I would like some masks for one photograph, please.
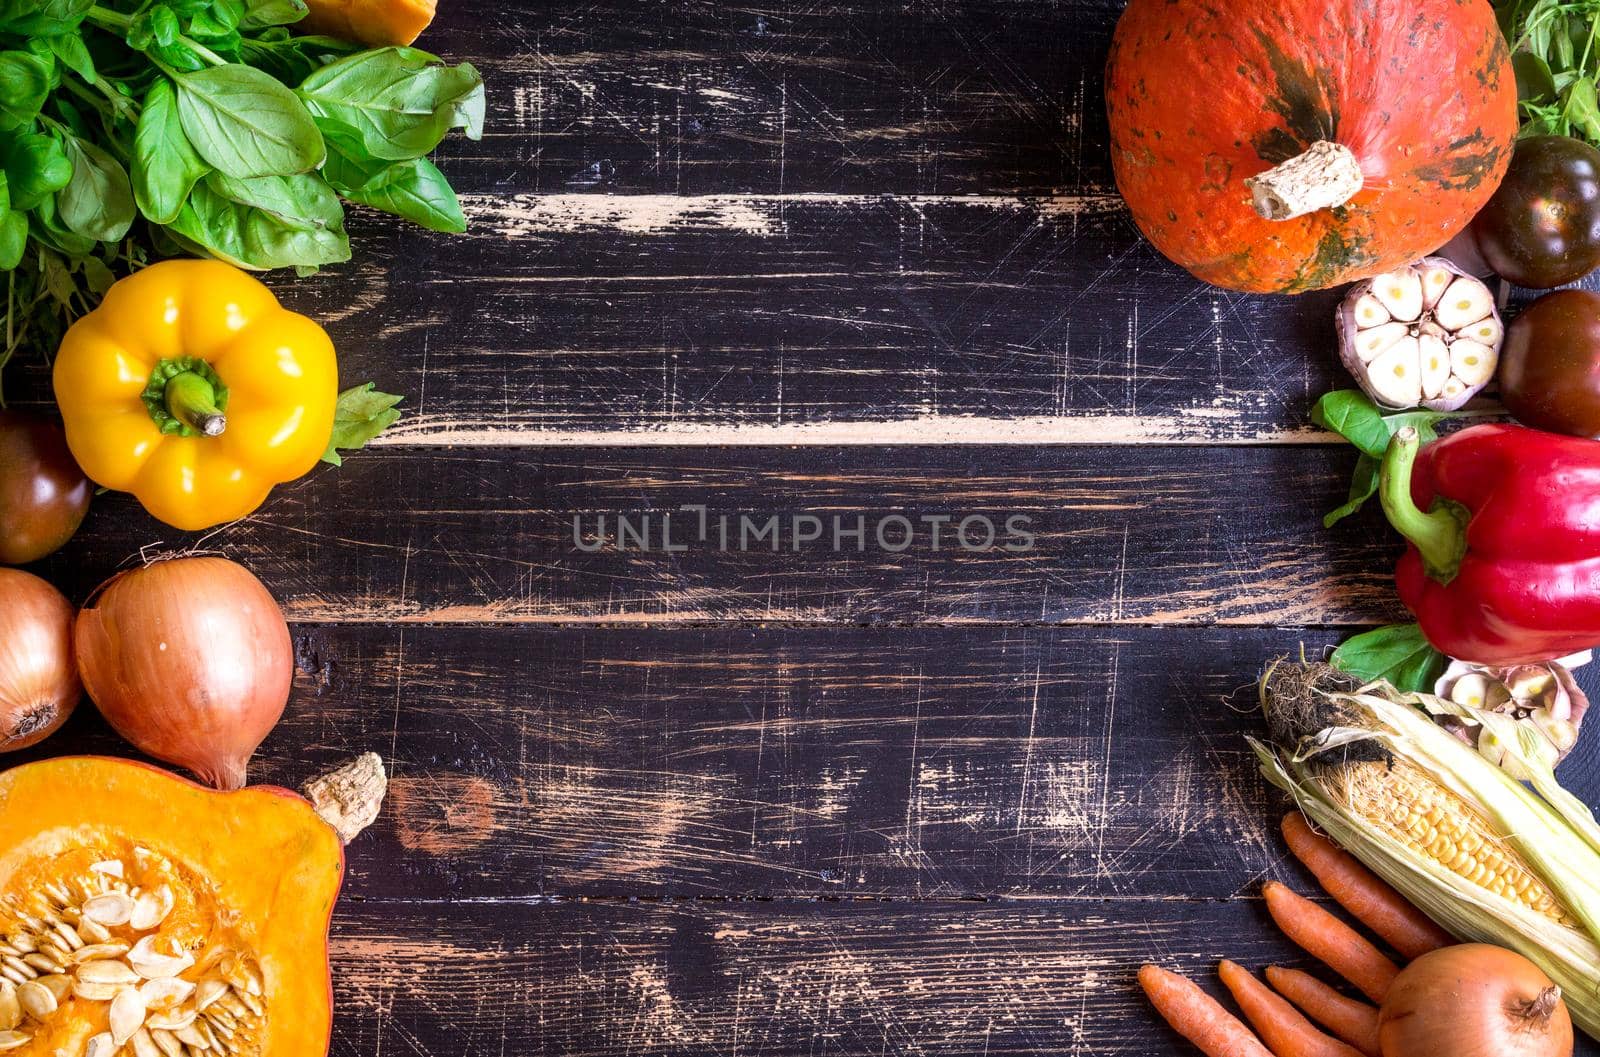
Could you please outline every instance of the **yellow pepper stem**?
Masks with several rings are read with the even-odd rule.
[[[164,392],[166,408],[171,415],[201,434],[208,436],[219,436],[226,428],[226,417],[217,404],[215,387],[198,372],[188,370],[177,374],[167,380]]]

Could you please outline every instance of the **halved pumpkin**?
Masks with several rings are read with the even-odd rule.
[[[94,757],[66,757],[22,765],[0,775],[0,1052],[17,1057],[110,1057],[115,1053],[141,1057],[315,1057],[327,1051],[333,1013],[326,933],[345,867],[340,833],[309,801],[286,789],[258,786],[223,794],[141,763]],[[351,807],[340,803],[329,819]]]

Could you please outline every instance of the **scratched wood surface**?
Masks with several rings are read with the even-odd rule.
[[[405,421],[373,449],[282,489],[247,522],[192,536],[155,524],[124,496],[102,496],[74,547],[39,567],[78,599],[114,569],[181,548],[224,552],[259,572],[293,620],[298,672],[288,715],[253,764],[256,780],[292,784],[354,750],[379,749],[395,776],[386,814],[350,849],[348,885],[333,922],[338,1055],[1189,1054],[1138,999],[1131,974],[1146,959],[1189,971],[1214,990],[1214,961],[1306,964],[1266,922],[1258,885],[1273,876],[1310,888],[1274,835],[1284,805],[1246,758],[1251,679],[1272,656],[1324,650],[1354,630],[1401,617],[1386,572],[1397,548],[1372,511],[1326,532],[1319,517],[1342,499],[1353,454],[1309,426],[1311,401],[1341,381],[1329,343],[1334,294],[1256,299],[1200,287],[1141,244],[1111,186],[1099,73],[1120,0],[770,0],[753,3],[519,0],[490,12],[447,4],[423,45],[483,68],[490,86],[489,134],[442,150],[474,229],[451,239],[353,215],[357,261],[305,280],[272,279],[284,301],[325,321],[339,345],[344,378],[407,394]],[[823,519],[822,540],[717,547],[717,518]],[[1031,550],[966,552],[948,534],[968,515],[1029,518]],[[912,546],[831,552],[831,525],[912,518]],[[87,707],[44,752],[129,752]],[[1600,803],[1600,757],[1586,746],[1563,769],[1569,787]],[[7,391],[44,403],[46,365],[15,364]],[[650,526],[647,545],[619,544],[617,519]],[[939,550],[924,518],[950,518]]]

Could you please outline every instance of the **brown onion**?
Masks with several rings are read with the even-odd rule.
[[[73,608],[57,589],[38,577],[16,569],[0,568],[0,753],[34,745],[58,729],[72,713],[83,692],[74,660],[72,636]]]
[[[1571,1057],[1574,1044],[1573,1026],[1558,987],[1532,961],[1510,950],[1486,944],[1464,944],[1435,950],[1416,959],[1396,977],[1382,1004],[1379,1023],[1379,1039],[1383,1057]]]
[[[282,715],[293,678],[292,640],[280,608],[261,582],[239,564],[217,557],[188,557],[163,561],[117,575],[102,585],[78,615],[75,639],[81,674],[89,696],[116,731],[141,751],[190,770],[203,781],[222,790],[243,787],[247,761]]]

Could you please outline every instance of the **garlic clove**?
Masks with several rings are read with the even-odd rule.
[[[1485,384],[1493,376],[1497,362],[1497,355],[1493,348],[1465,339],[1453,342],[1450,347],[1452,373],[1469,386],[1479,386]]]
[[[1389,312],[1377,298],[1369,293],[1358,298],[1352,309],[1356,326],[1364,330],[1389,322],[1392,318]]]
[[[1438,303],[1443,293],[1457,277],[1456,273],[1444,266],[1436,264],[1422,268],[1420,276],[1425,309],[1433,309]]]
[[[1395,343],[1369,365],[1368,378],[1374,397],[1381,403],[1396,409],[1415,407],[1422,398],[1419,339],[1407,337]]]
[[[1498,319],[1491,316],[1457,331],[1457,338],[1470,340],[1492,348],[1498,348],[1502,340],[1504,333],[1503,327]]]
[[[1451,332],[1458,332],[1469,325],[1489,317],[1493,311],[1493,300],[1488,289],[1482,282],[1470,277],[1458,277],[1451,285],[1434,309],[1434,317],[1442,327]]]
[[[1420,379],[1423,395],[1427,400],[1439,397],[1451,374],[1451,355],[1444,341],[1432,334],[1424,334],[1419,337]]]
[[[1423,290],[1420,277],[1414,269],[1408,268],[1403,271],[1386,273],[1373,278],[1371,293],[1395,320],[1411,322],[1420,318],[1424,308]]]
[[[1363,362],[1370,363],[1396,342],[1408,336],[1409,328],[1406,323],[1393,322],[1358,332],[1356,339],[1356,351]]]

